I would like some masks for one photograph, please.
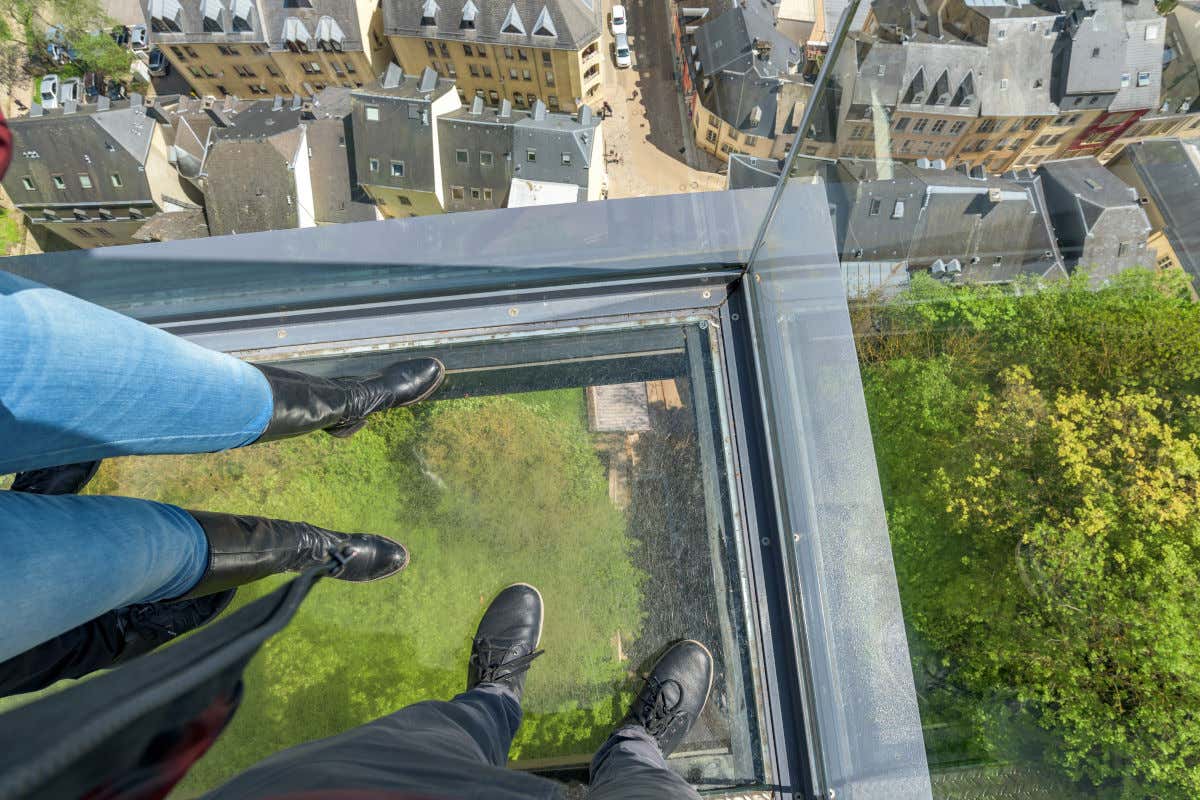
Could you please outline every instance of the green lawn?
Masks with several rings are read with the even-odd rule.
[[[526,720],[511,753],[514,759],[589,754],[605,737],[625,705],[629,674],[616,657],[613,635],[619,630],[627,645],[641,630],[643,574],[633,565],[625,518],[608,500],[606,474],[586,430],[582,390],[563,390],[518,396],[448,401],[382,415],[350,440],[313,435],[216,455],[120,459],[107,462],[89,491],[152,498],[193,508],[300,519],[344,531],[368,531],[392,536],[410,547],[413,562],[400,577],[372,584],[321,582],[287,631],[270,641],[247,669],[245,701],[230,728],[182,784],[176,796],[197,795],[282,747],[334,734],[418,700],[449,698],[464,688],[469,640],[488,600],[501,588],[517,580],[534,583],[546,599],[544,654],[530,673],[526,695]],[[271,579],[239,590],[238,604],[259,597],[281,582]]]

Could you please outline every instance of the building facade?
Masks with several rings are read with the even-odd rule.
[[[583,103],[598,102],[607,55],[601,52],[602,21],[599,0],[513,0],[499,3],[468,0],[383,0],[384,31],[400,66],[407,74],[416,74],[428,66],[440,76],[456,81],[460,102],[468,104],[480,96],[486,105],[497,107],[506,99],[517,109],[531,109],[539,99],[552,111],[575,112]]]
[[[352,88],[363,85],[384,69],[392,56],[382,32],[382,18],[376,0],[299,0],[285,3],[278,0],[142,0],[151,44],[159,46],[176,71],[185,78],[196,95],[249,97],[298,94],[313,95],[329,86]]]

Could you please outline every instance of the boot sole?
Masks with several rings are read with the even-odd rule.
[[[442,368],[437,380],[423,393],[410,401],[390,408],[403,408],[417,404],[426,400],[440,389],[446,379],[447,371],[443,362],[435,357],[430,357]],[[363,428],[368,423],[366,417],[353,425],[333,431],[326,429],[327,433],[336,438],[348,438]]]

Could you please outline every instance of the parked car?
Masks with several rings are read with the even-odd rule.
[[[148,67],[149,75],[156,77],[163,77],[169,74],[170,70],[170,64],[166,59],[164,54],[159,48],[155,47],[149,53]]]
[[[148,46],[148,40],[147,29],[145,25],[136,25],[129,28],[129,41],[130,47],[134,50],[145,50]]]
[[[618,68],[629,68],[632,64],[631,51],[629,45],[627,36],[624,32],[616,35],[615,40],[615,44],[616,64]]]
[[[48,74],[42,78],[40,86],[39,101],[43,108],[48,109],[58,108],[59,77],[55,74]]]
[[[128,26],[120,25],[115,25],[110,32],[110,35],[118,45],[124,47],[130,45],[130,30]]]
[[[83,79],[83,90],[86,98],[90,101],[97,97],[101,90],[103,83],[103,78],[100,73],[92,71],[84,74]]]
[[[82,84],[80,79],[76,77],[61,82],[59,88],[59,102],[64,104],[68,102],[80,103]]]
[[[126,92],[123,84],[116,80],[109,80],[107,84],[107,91],[106,93],[109,99],[113,101],[119,100],[125,96]]]
[[[77,55],[75,49],[68,44],[64,31],[61,26],[56,25],[49,27],[46,33],[46,50],[49,60],[56,65],[62,65],[74,60]]]
[[[611,29],[614,36],[627,34],[627,19],[625,7],[619,4],[612,6],[611,15]]]

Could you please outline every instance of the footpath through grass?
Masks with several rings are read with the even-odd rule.
[[[289,628],[268,643],[246,671],[246,699],[231,726],[175,793],[183,797],[198,795],[281,748],[335,734],[422,699],[448,699],[464,689],[469,641],[487,603],[500,588],[520,580],[537,585],[546,601],[544,654],[530,674],[526,694],[527,716],[512,751],[512,759],[588,754],[603,740],[627,703],[628,669],[616,659],[613,634],[635,638],[642,624],[642,573],[634,566],[624,517],[608,500],[606,473],[587,434],[581,389],[516,396],[448,401],[382,415],[350,440],[311,436],[215,455],[120,459],[106,464],[90,491],[151,498],[191,508],[298,519],[345,531],[367,531],[392,536],[411,548],[412,563],[400,577],[366,585],[327,581],[318,585]],[[283,581],[280,577],[240,589],[237,604],[260,597]]]

